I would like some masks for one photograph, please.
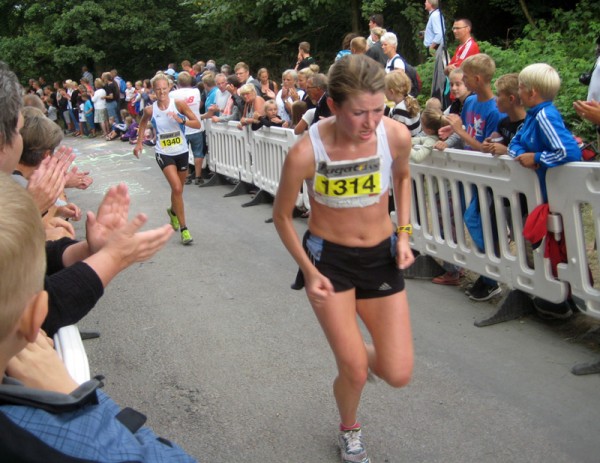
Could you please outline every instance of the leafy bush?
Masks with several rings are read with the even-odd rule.
[[[546,62],[555,68],[561,76],[561,90],[554,101],[571,130],[589,140],[595,139],[592,125],[580,119],[573,109],[573,102],[587,97],[587,87],[578,82],[579,74],[590,71],[595,59],[595,43],[600,34],[600,8],[600,3],[582,0],[573,11],[554,10],[552,19],[547,21],[539,20],[535,28],[530,25],[525,27],[522,38],[516,40],[506,49],[487,42],[478,42],[481,51],[491,56],[496,62],[496,78],[507,73],[518,72],[527,65],[538,62]],[[422,100],[430,94],[433,71],[433,59],[417,67],[424,83]]]

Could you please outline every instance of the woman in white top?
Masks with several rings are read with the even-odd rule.
[[[356,416],[362,391],[370,371],[396,388],[408,384],[412,373],[413,352],[408,303],[401,271],[414,261],[408,238],[412,229],[409,223],[411,184],[409,168],[410,134],[404,125],[384,116],[384,71],[377,62],[363,55],[346,55],[334,64],[329,71],[328,103],[334,117],[321,120],[291,149],[285,161],[274,205],[273,216],[280,238],[300,268],[294,288],[305,286],[308,298],[335,355],[338,371],[333,387],[340,418],[339,442],[343,461],[369,462]],[[311,207],[308,229],[303,242],[299,239],[292,219],[296,198],[305,181]],[[395,193],[399,226],[396,230],[390,218],[388,206],[390,187]],[[356,316],[361,318],[370,334],[373,343],[365,343]]]
[[[171,188],[171,206],[167,210],[173,229],[180,230],[182,244],[189,245],[193,240],[186,224],[183,196],[183,189],[188,169],[188,146],[185,134],[185,127],[201,129],[201,123],[185,101],[175,99],[170,97],[171,83],[165,74],[159,72],[151,81],[154,92],[157,100],[150,106],[145,107],[138,131],[139,135],[133,153],[138,158],[142,151],[143,135],[148,124],[150,121],[156,131],[157,138],[155,148],[156,160]]]
[[[100,124],[103,134],[106,137],[110,131],[108,123],[108,116],[106,106],[106,93],[102,79],[98,78],[94,80],[95,89],[96,89],[92,97],[92,101],[94,106],[94,122]]]
[[[292,69],[288,69],[282,73],[282,89],[277,93],[276,100],[278,111],[278,115],[283,121],[290,122],[292,113],[292,104],[297,101],[300,101],[304,95],[304,91],[297,88],[298,75],[296,71]]]

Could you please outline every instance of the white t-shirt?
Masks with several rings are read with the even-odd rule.
[[[388,73],[396,70],[400,70],[405,71],[405,65],[403,60],[398,54],[393,57],[387,61],[385,69],[387,74]],[[392,64],[393,61],[393,66]]]
[[[600,57],[596,60],[596,65],[592,73],[590,84],[588,90],[587,101],[596,101],[600,102]]]
[[[187,104],[201,124],[201,129],[192,128],[187,126],[185,128],[185,134],[188,135],[199,132],[204,131],[204,126],[202,122],[199,110],[200,110],[201,98],[200,92],[197,88],[188,87],[184,88],[180,88],[171,92],[170,97],[175,99],[182,100]]]
[[[106,91],[102,88],[98,88],[100,89],[96,89],[92,98],[92,101],[94,105],[95,110],[99,110],[106,109],[106,101],[103,97],[107,96],[106,95]]]
[[[279,90],[276,96],[276,102],[278,110],[278,115],[283,121],[290,122],[291,120],[291,115],[286,111],[285,107],[285,103],[282,97],[282,91],[284,90]],[[296,89],[296,90],[301,101],[304,95],[304,91],[300,89]],[[291,97],[289,97],[285,100],[290,103],[294,103]]]

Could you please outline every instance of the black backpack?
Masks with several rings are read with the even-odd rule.
[[[411,81],[411,90],[409,93],[411,96],[416,97],[419,95],[422,88],[422,82],[420,77],[416,69],[408,63],[398,54],[392,60],[388,68],[386,68],[390,71],[394,70],[394,64],[397,59],[401,59],[404,64],[406,73]]]

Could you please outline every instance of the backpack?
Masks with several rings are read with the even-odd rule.
[[[398,54],[392,59],[388,68],[391,72],[393,70],[396,59],[401,59],[404,64],[406,73],[411,81],[411,90],[409,94],[414,97],[416,97],[419,95],[422,88],[422,82],[420,77],[416,69],[407,62]]]
[[[117,75],[116,80],[118,80],[118,84],[120,93],[124,94],[126,91],[127,86],[126,85],[126,81],[120,77],[118,76]]]

